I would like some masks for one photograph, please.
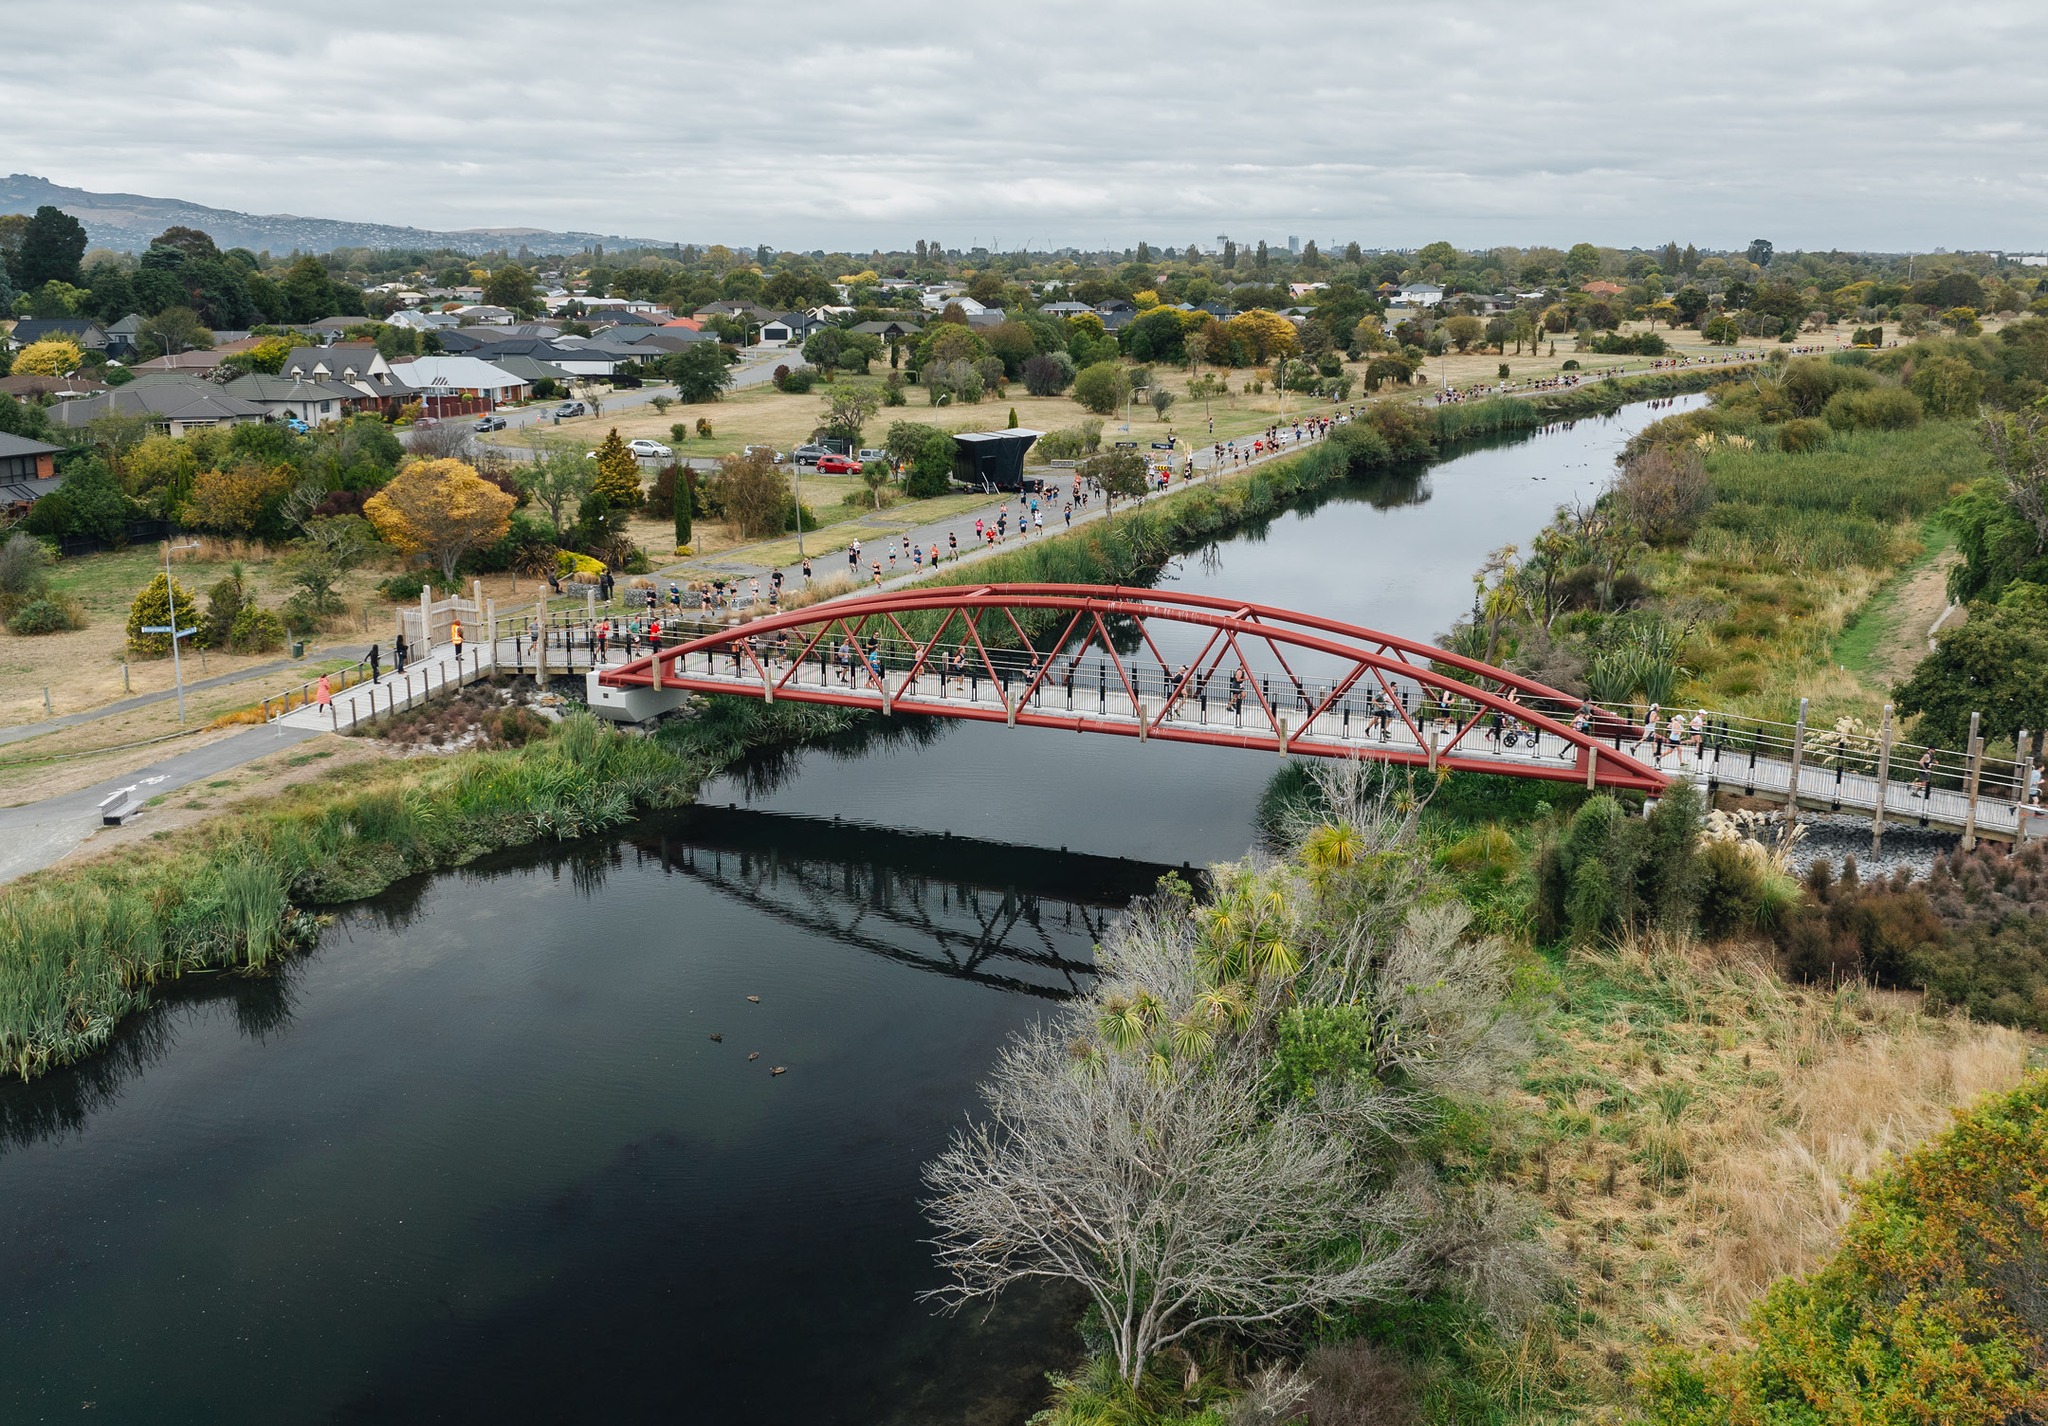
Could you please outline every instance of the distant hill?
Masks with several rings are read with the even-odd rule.
[[[319,253],[342,247],[391,248],[446,248],[472,254],[525,246],[534,253],[574,252],[599,243],[609,248],[670,245],[667,240],[515,227],[438,231],[409,227],[277,214],[262,215],[214,208],[180,200],[121,193],[99,193],[57,185],[42,177],[16,173],[0,179],[0,214],[31,211],[48,203],[81,220],[92,245],[127,251],[144,251],[152,238],[172,225],[184,225],[208,232],[220,248],[244,247],[281,256],[292,251]]]

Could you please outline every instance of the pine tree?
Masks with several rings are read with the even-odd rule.
[[[673,487],[673,514],[676,546],[679,550],[691,544],[694,498],[694,471],[685,465],[679,472]]]
[[[614,427],[599,445],[596,452],[597,472],[592,488],[593,494],[602,494],[611,510],[623,512],[637,508],[641,502],[642,490],[639,465]]]

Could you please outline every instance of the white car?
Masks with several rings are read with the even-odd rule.
[[[648,439],[636,439],[628,442],[628,450],[637,458],[668,458],[672,456],[672,449],[667,445]]]

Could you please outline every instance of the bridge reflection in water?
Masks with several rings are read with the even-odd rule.
[[[1174,868],[1147,862],[731,808],[697,807],[627,837],[638,854],[786,925],[915,968],[1005,990],[1059,1000],[1083,991],[1094,974],[1093,949],[1119,911]]]

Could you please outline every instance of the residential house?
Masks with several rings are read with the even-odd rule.
[[[403,388],[406,399],[420,401],[426,414],[440,418],[486,413],[507,402],[525,400],[530,394],[529,382],[489,362],[468,356],[429,356],[402,360],[391,367],[395,383]]]
[[[1290,296],[1299,299],[1313,292],[1328,289],[1328,282],[1297,282],[1288,284]]]
[[[646,329],[614,329],[604,333],[604,343],[615,349],[625,348],[642,355],[637,359],[654,361],[681,351],[691,346],[718,342],[714,333],[665,326]]]
[[[542,381],[551,381],[560,386],[569,386],[575,379],[571,373],[549,362],[530,356],[518,354],[493,355],[490,362],[505,372],[526,382],[530,388],[538,388]]]
[[[58,488],[61,483],[55,470],[54,457],[62,448],[18,435],[0,433],[0,510],[18,515],[40,498]]]
[[[1397,300],[1413,307],[1432,308],[1440,304],[1443,299],[1445,289],[1439,285],[1424,283],[1410,283],[1401,287],[1396,295]]]
[[[1133,303],[1120,299],[1109,299],[1097,305],[1093,310],[1103,323],[1105,330],[1112,333],[1120,330],[1137,317],[1138,310]]]
[[[132,313],[108,326],[106,352],[109,357],[124,360],[136,351],[139,330],[145,320],[141,315]]]
[[[980,312],[967,314],[967,325],[972,329],[984,329],[996,327],[1008,320],[1005,308],[987,308]]]
[[[927,311],[942,312],[947,306],[957,306],[963,314],[971,317],[982,313],[987,310],[983,304],[957,290],[943,296],[928,289],[921,300]]]
[[[511,357],[525,357],[544,362],[573,377],[611,377],[623,360],[639,360],[637,356],[622,357],[607,344],[595,346],[587,339],[564,337],[552,341],[538,338],[513,339],[491,343],[469,354],[473,357],[496,365]]]
[[[50,338],[70,339],[84,351],[104,351],[109,345],[108,332],[99,322],[85,318],[68,318],[46,319],[24,318],[17,322],[8,338],[9,349],[19,350],[38,341]]]
[[[783,347],[800,346],[813,332],[826,325],[804,313],[788,312],[777,315],[762,323],[756,344],[762,347]]]
[[[921,325],[911,320],[875,320],[855,324],[850,331],[877,336],[888,344],[916,337],[922,330]]]
[[[1068,300],[1044,304],[1038,310],[1049,316],[1059,319],[1064,319],[1090,312],[1095,310],[1087,304],[1076,301]]]
[[[0,378],[0,393],[18,400],[42,402],[65,400],[91,395],[110,389],[102,380],[76,375],[50,376],[22,374]]]
[[[765,322],[776,318],[776,313],[752,302],[723,300],[699,306],[693,315],[702,320],[727,319],[738,319],[753,323]]]
[[[508,326],[518,320],[518,314],[504,307],[487,304],[473,304],[459,308],[457,315],[462,325],[483,325]]]
[[[1580,290],[1594,297],[1609,298],[1622,295],[1626,290],[1623,285],[1604,279],[1595,279],[1583,283]]]
[[[131,365],[137,377],[149,375],[170,375],[209,378],[227,357],[248,351],[259,344],[259,339],[245,337],[239,340],[219,343],[212,347],[168,354]]]
[[[221,388],[227,395],[262,406],[271,420],[295,418],[312,427],[339,421],[356,411],[380,405],[379,399],[352,386],[324,380],[250,373],[227,383]]]
[[[383,320],[388,325],[419,331],[435,331],[457,328],[460,320],[452,314],[414,310],[393,312]]]
[[[135,381],[93,396],[66,401],[48,409],[51,422],[70,430],[82,429],[100,416],[116,414],[146,417],[154,430],[176,437],[211,427],[262,423],[269,414],[263,406],[227,394],[216,384],[186,374],[139,375]]]
[[[287,380],[321,381],[362,388],[366,394],[384,395],[391,384],[392,368],[373,343],[355,342],[319,347],[295,347],[285,359],[279,374]]]

